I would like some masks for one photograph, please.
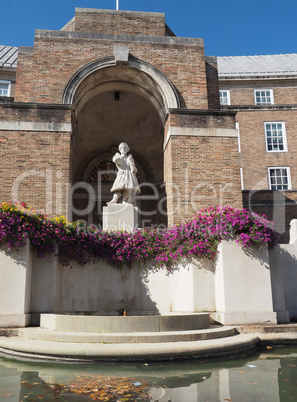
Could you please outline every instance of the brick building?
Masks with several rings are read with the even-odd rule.
[[[84,219],[90,223],[99,223],[102,207],[111,198],[110,189],[114,176],[111,158],[118,144],[123,141],[128,143],[137,165],[142,192],[137,202],[141,212],[142,225],[175,223],[192,217],[197,210],[206,205],[227,204],[237,207],[251,203],[254,210],[266,212],[275,198],[274,193],[286,195],[286,204],[294,209],[295,168],[292,150],[295,146],[293,129],[296,101],[293,66],[282,72],[269,70],[270,60],[261,59],[265,71],[255,71],[248,62],[253,66],[253,58],[246,58],[245,72],[240,71],[245,58],[218,58],[219,76],[216,57],[205,56],[203,39],[176,37],[166,24],[164,14],[90,9],[76,9],[74,18],[59,31],[36,30],[34,47],[12,48],[0,45],[0,81],[1,201],[19,199],[39,209],[44,209],[48,215],[65,214],[70,219]],[[254,105],[254,99],[260,99],[261,105]],[[219,86],[222,101],[225,105],[220,105]],[[274,99],[274,104],[268,104],[268,99]],[[293,54],[286,59],[292,62]],[[266,56],[276,60],[278,56]]]
[[[297,162],[296,158],[297,140],[296,134],[297,114],[297,54],[289,54],[285,55],[248,56],[240,57],[218,57],[220,99],[223,110],[233,110],[237,111],[236,117],[237,127],[239,131],[239,149],[243,198],[243,204],[256,212],[265,214],[276,222],[281,233],[285,230],[288,231],[290,220],[297,217],[296,201],[297,197]]]

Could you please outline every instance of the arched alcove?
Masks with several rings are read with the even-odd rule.
[[[71,78],[68,82],[64,90],[61,103],[70,104],[78,103],[78,99],[83,99],[86,92],[89,92],[92,85],[90,86],[91,81],[95,79],[97,85],[99,76],[102,79],[101,84],[115,80],[127,83],[133,83],[141,91],[146,91],[150,96],[152,102],[155,103],[157,101],[163,110],[165,116],[168,108],[180,108],[179,98],[176,90],[174,86],[160,70],[148,63],[138,59],[130,57],[127,63],[116,63],[114,56],[95,60],[88,63],[79,69]],[[122,75],[112,69],[109,67],[117,67],[117,70],[122,70]]]
[[[79,218],[77,211],[83,211],[81,218],[86,220],[90,223],[97,223],[101,208],[111,197],[108,186],[103,187],[97,183],[90,183],[86,173],[92,162],[108,154],[111,158],[121,142],[126,142],[130,146],[130,150],[142,174],[142,192],[137,204],[141,212],[141,227],[151,224],[166,223],[166,215],[163,210],[166,203],[162,202],[162,212],[158,211],[158,204],[165,196],[163,181],[163,133],[168,107],[178,107],[177,97],[172,86],[166,78],[155,69],[147,64],[134,60],[128,63],[113,63],[102,58],[101,62],[93,62],[78,71],[69,82],[64,91],[63,101],[73,103],[73,144],[71,165],[72,175],[72,185],[76,185],[76,191],[73,197],[75,218]],[[97,211],[85,213],[91,197],[95,201],[90,204]],[[85,184],[80,188],[78,183],[85,183],[93,188],[88,196]]]

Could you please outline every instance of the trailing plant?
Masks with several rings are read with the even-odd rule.
[[[81,222],[69,223],[63,215],[50,219],[40,212],[28,207],[23,203],[11,203],[0,204],[0,244],[6,244],[8,249],[23,247],[26,243],[26,239],[30,240],[31,247],[36,250],[38,256],[42,257],[57,250],[61,262],[65,265],[70,265],[73,260],[83,265],[100,260],[104,260],[113,265],[131,264],[133,260],[144,261],[150,260],[157,266],[170,266],[173,262],[190,257],[211,259],[216,258],[218,245],[223,239],[232,239],[245,248],[267,244],[272,247],[277,243],[278,237],[272,223],[267,220],[264,215],[260,216],[249,213],[246,209],[241,210],[226,206],[207,207],[201,210],[188,222],[184,222],[163,230],[156,228],[139,229],[131,233],[120,231],[103,231],[91,226],[86,226]]]

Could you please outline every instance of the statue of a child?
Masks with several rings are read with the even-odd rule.
[[[136,194],[140,193],[140,188],[136,176],[137,170],[135,166],[134,160],[131,154],[128,154],[129,150],[129,146],[124,142],[119,145],[119,152],[116,153],[113,158],[113,161],[116,165],[118,170],[116,178],[111,189],[114,194],[112,200],[106,204],[112,204],[117,203],[120,197],[122,196],[122,201],[125,203],[133,204],[135,199]]]

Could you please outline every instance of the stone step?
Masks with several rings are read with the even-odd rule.
[[[25,358],[72,362],[79,361],[83,362],[98,361],[158,361],[178,359],[201,358],[234,355],[238,353],[246,353],[254,350],[259,340],[258,337],[252,334],[240,334],[223,338],[200,341],[176,342],[148,343],[121,343],[115,344],[56,342],[22,338],[23,337],[0,337],[0,352],[11,355]]]
[[[297,333],[297,324],[295,323],[289,323],[287,324],[256,324],[252,325],[237,326],[235,327],[238,332],[241,333],[247,334],[248,333],[264,333],[262,334],[269,333]]]
[[[140,315],[126,316],[97,316],[62,314],[41,314],[40,319],[40,327],[44,329],[63,331],[69,331],[99,333],[121,333],[144,332],[158,332],[196,330],[209,328],[210,324],[210,318],[209,313],[203,313],[175,314],[144,316]]]
[[[81,332],[59,331],[36,328],[25,328],[18,331],[21,338],[59,342],[86,343],[148,343],[171,342],[181,342],[214,339],[226,337],[234,335],[235,330],[234,327],[223,327],[220,326],[202,330],[172,331],[156,332],[112,333],[99,333]]]

